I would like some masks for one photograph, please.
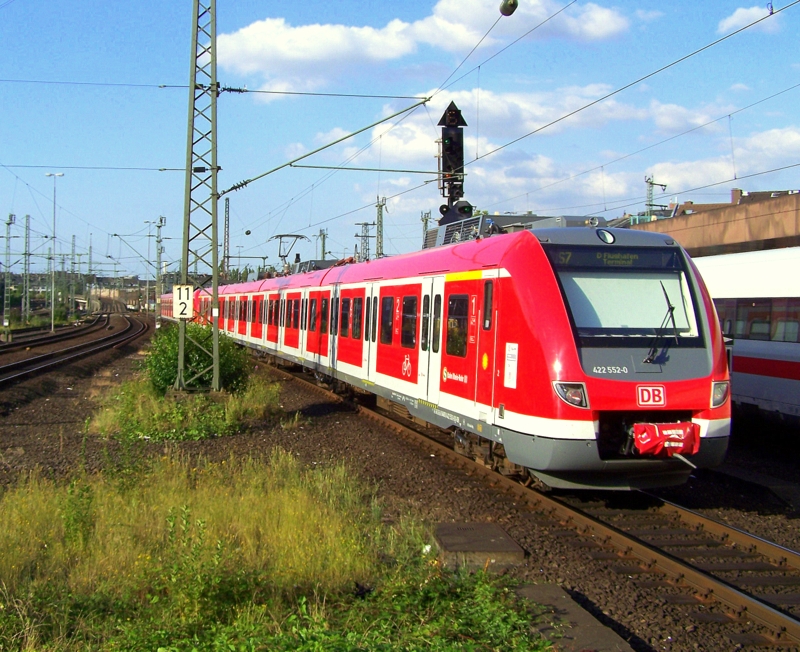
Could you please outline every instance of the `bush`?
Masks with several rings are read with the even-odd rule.
[[[155,389],[162,395],[174,386],[177,376],[177,366],[179,343],[179,327],[170,324],[159,330],[153,339],[151,348],[145,362],[145,367],[150,381]],[[219,340],[220,376],[221,389],[233,392],[243,389],[246,385],[249,360],[246,351],[220,331]],[[185,360],[186,369],[200,369],[210,365],[210,358],[208,354],[212,349],[212,328],[190,323],[186,325]],[[209,369],[196,380],[198,385],[210,387],[213,379],[213,371]]]

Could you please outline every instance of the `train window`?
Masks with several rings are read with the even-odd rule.
[[[467,331],[469,303],[469,298],[467,294],[461,295],[450,295],[448,302],[446,349],[446,354],[461,357],[466,357],[467,347]]]
[[[432,349],[433,353],[438,353],[440,348],[441,315],[442,301],[441,295],[437,294],[434,299],[433,321],[432,344]]]
[[[365,326],[364,330],[365,336],[365,340],[369,342],[370,334],[370,314],[371,298],[367,296],[366,300],[365,321]]]
[[[321,299],[321,306],[320,329],[320,333],[326,333],[328,326],[328,313],[329,299],[325,297]]]
[[[378,317],[378,301],[376,296],[372,303],[372,323],[371,340],[373,343],[376,342],[377,329]]]
[[[424,295],[423,300],[422,325],[421,328],[421,351],[428,351],[428,340],[430,316],[430,295]]]
[[[304,330],[306,329],[307,319],[307,314],[308,300],[304,297],[301,304],[301,329]]]
[[[756,340],[769,340],[770,336],[770,321],[754,320],[750,326],[749,339]]]
[[[353,300],[352,336],[355,339],[360,339],[361,335],[362,311],[363,299],[359,297]]]
[[[735,299],[716,299],[714,303],[718,316],[721,329],[724,335],[729,337],[733,337],[733,324],[736,312],[736,303]]]
[[[748,339],[759,340],[769,340],[770,334],[770,315],[771,301],[768,299],[748,299],[737,301],[736,320],[736,336]]]
[[[316,317],[317,299],[313,297],[310,301],[309,309],[308,322],[308,330],[312,332],[316,332]]]
[[[285,303],[286,303],[285,299],[281,299],[279,304],[280,306],[279,310],[280,310],[279,324],[282,328],[283,327],[285,323]]]
[[[416,342],[417,314],[418,298],[415,296],[408,296],[403,298],[402,309],[401,334],[401,346],[408,348],[416,348]]]
[[[658,339],[672,335],[670,346],[700,347],[703,343],[698,323],[700,306],[696,303],[692,287],[688,279],[685,261],[677,248],[662,248],[614,247],[612,251],[606,247],[554,245],[545,245],[547,254],[560,283],[562,292],[581,346],[596,347],[638,347],[654,337]]]
[[[299,328],[300,314],[300,300],[296,298],[293,302],[293,313],[292,326],[295,330]]]
[[[253,299],[249,299],[247,308],[248,310],[247,320],[252,323],[254,320],[254,310]]]
[[[391,344],[392,340],[394,305],[394,296],[384,296],[381,301],[381,315],[380,342],[383,344]]]
[[[331,335],[336,334],[338,327],[339,300],[339,297],[333,298],[331,309],[330,327],[330,331]]]
[[[350,298],[343,298],[341,301],[340,335],[343,337],[349,337],[350,313],[350,305],[351,301]]]
[[[773,299],[772,306],[772,328],[771,337],[772,341],[798,342],[800,334],[800,299],[796,298]]]
[[[491,330],[492,326],[493,308],[492,306],[493,302],[493,281],[487,280],[484,284],[483,313],[482,312],[483,330]]]

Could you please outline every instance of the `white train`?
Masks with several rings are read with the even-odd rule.
[[[734,340],[731,389],[734,402],[746,406],[754,406],[765,412],[796,423],[800,421],[800,247],[787,248],[694,258],[716,306],[723,333]]]

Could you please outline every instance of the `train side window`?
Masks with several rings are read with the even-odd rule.
[[[373,298],[372,313],[372,323],[371,340],[374,344],[376,341],[377,332],[378,316],[378,302],[377,297]]]
[[[253,299],[249,299],[248,302],[248,321],[252,323],[253,322],[255,321],[254,314],[255,316],[254,307],[254,303]]]
[[[467,347],[467,330],[469,310],[469,296],[464,294],[450,296],[448,302],[446,349],[446,354],[461,357],[466,357]]]
[[[492,326],[493,310],[493,281],[487,280],[484,284],[483,313],[483,330],[491,330]]]
[[[281,299],[280,302],[280,307],[279,324],[282,328],[283,327],[285,323],[285,303],[286,303],[285,299]]]
[[[369,341],[370,335],[370,320],[371,296],[366,298],[365,323],[364,333],[365,335],[365,341]]]
[[[434,300],[433,321],[432,344],[432,351],[438,354],[440,347],[441,315],[442,299],[441,295],[436,294]]]
[[[339,296],[333,299],[331,306],[330,327],[330,334],[333,335],[337,333],[338,327],[339,300]]]
[[[321,306],[320,329],[320,333],[326,333],[328,326],[328,313],[329,299],[325,297],[321,299]]]
[[[305,330],[306,318],[306,312],[307,308],[306,301],[307,301],[304,297],[301,301],[300,325],[301,330]]]
[[[350,305],[351,301],[350,298],[343,298],[341,301],[340,334],[341,337],[349,337],[350,315]]]
[[[423,300],[422,325],[421,326],[421,351],[428,351],[429,330],[430,320],[430,295],[424,295]]]
[[[308,320],[308,330],[312,332],[316,332],[316,317],[317,299],[313,297],[310,301]]]
[[[798,342],[800,334],[800,299],[796,298],[784,298],[780,299],[773,299],[772,308],[772,330],[771,337],[772,341]]]
[[[359,297],[353,299],[352,335],[353,339],[361,339],[362,310],[363,304],[363,298]]]
[[[755,340],[768,340],[770,336],[770,315],[771,299],[746,299],[737,301],[736,330],[737,336]]]
[[[415,296],[408,296],[403,298],[402,309],[401,334],[401,346],[408,348],[416,348],[416,342],[417,314],[418,298]]]
[[[381,301],[381,313],[380,336],[380,342],[383,344],[392,344],[393,319],[393,314],[394,296],[384,296]]]

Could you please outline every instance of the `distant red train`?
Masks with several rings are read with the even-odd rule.
[[[405,407],[414,416],[453,432],[456,449],[508,472],[528,472],[551,487],[628,489],[682,484],[694,468],[720,465],[727,449],[730,427],[729,377],[724,343],[712,301],[692,261],[675,241],[659,234],[600,228],[553,228],[499,235],[387,258],[219,288],[219,328],[244,345],[295,363]],[[211,313],[210,297],[195,294],[195,319],[208,323]],[[161,299],[164,317],[172,316],[172,297]]]

